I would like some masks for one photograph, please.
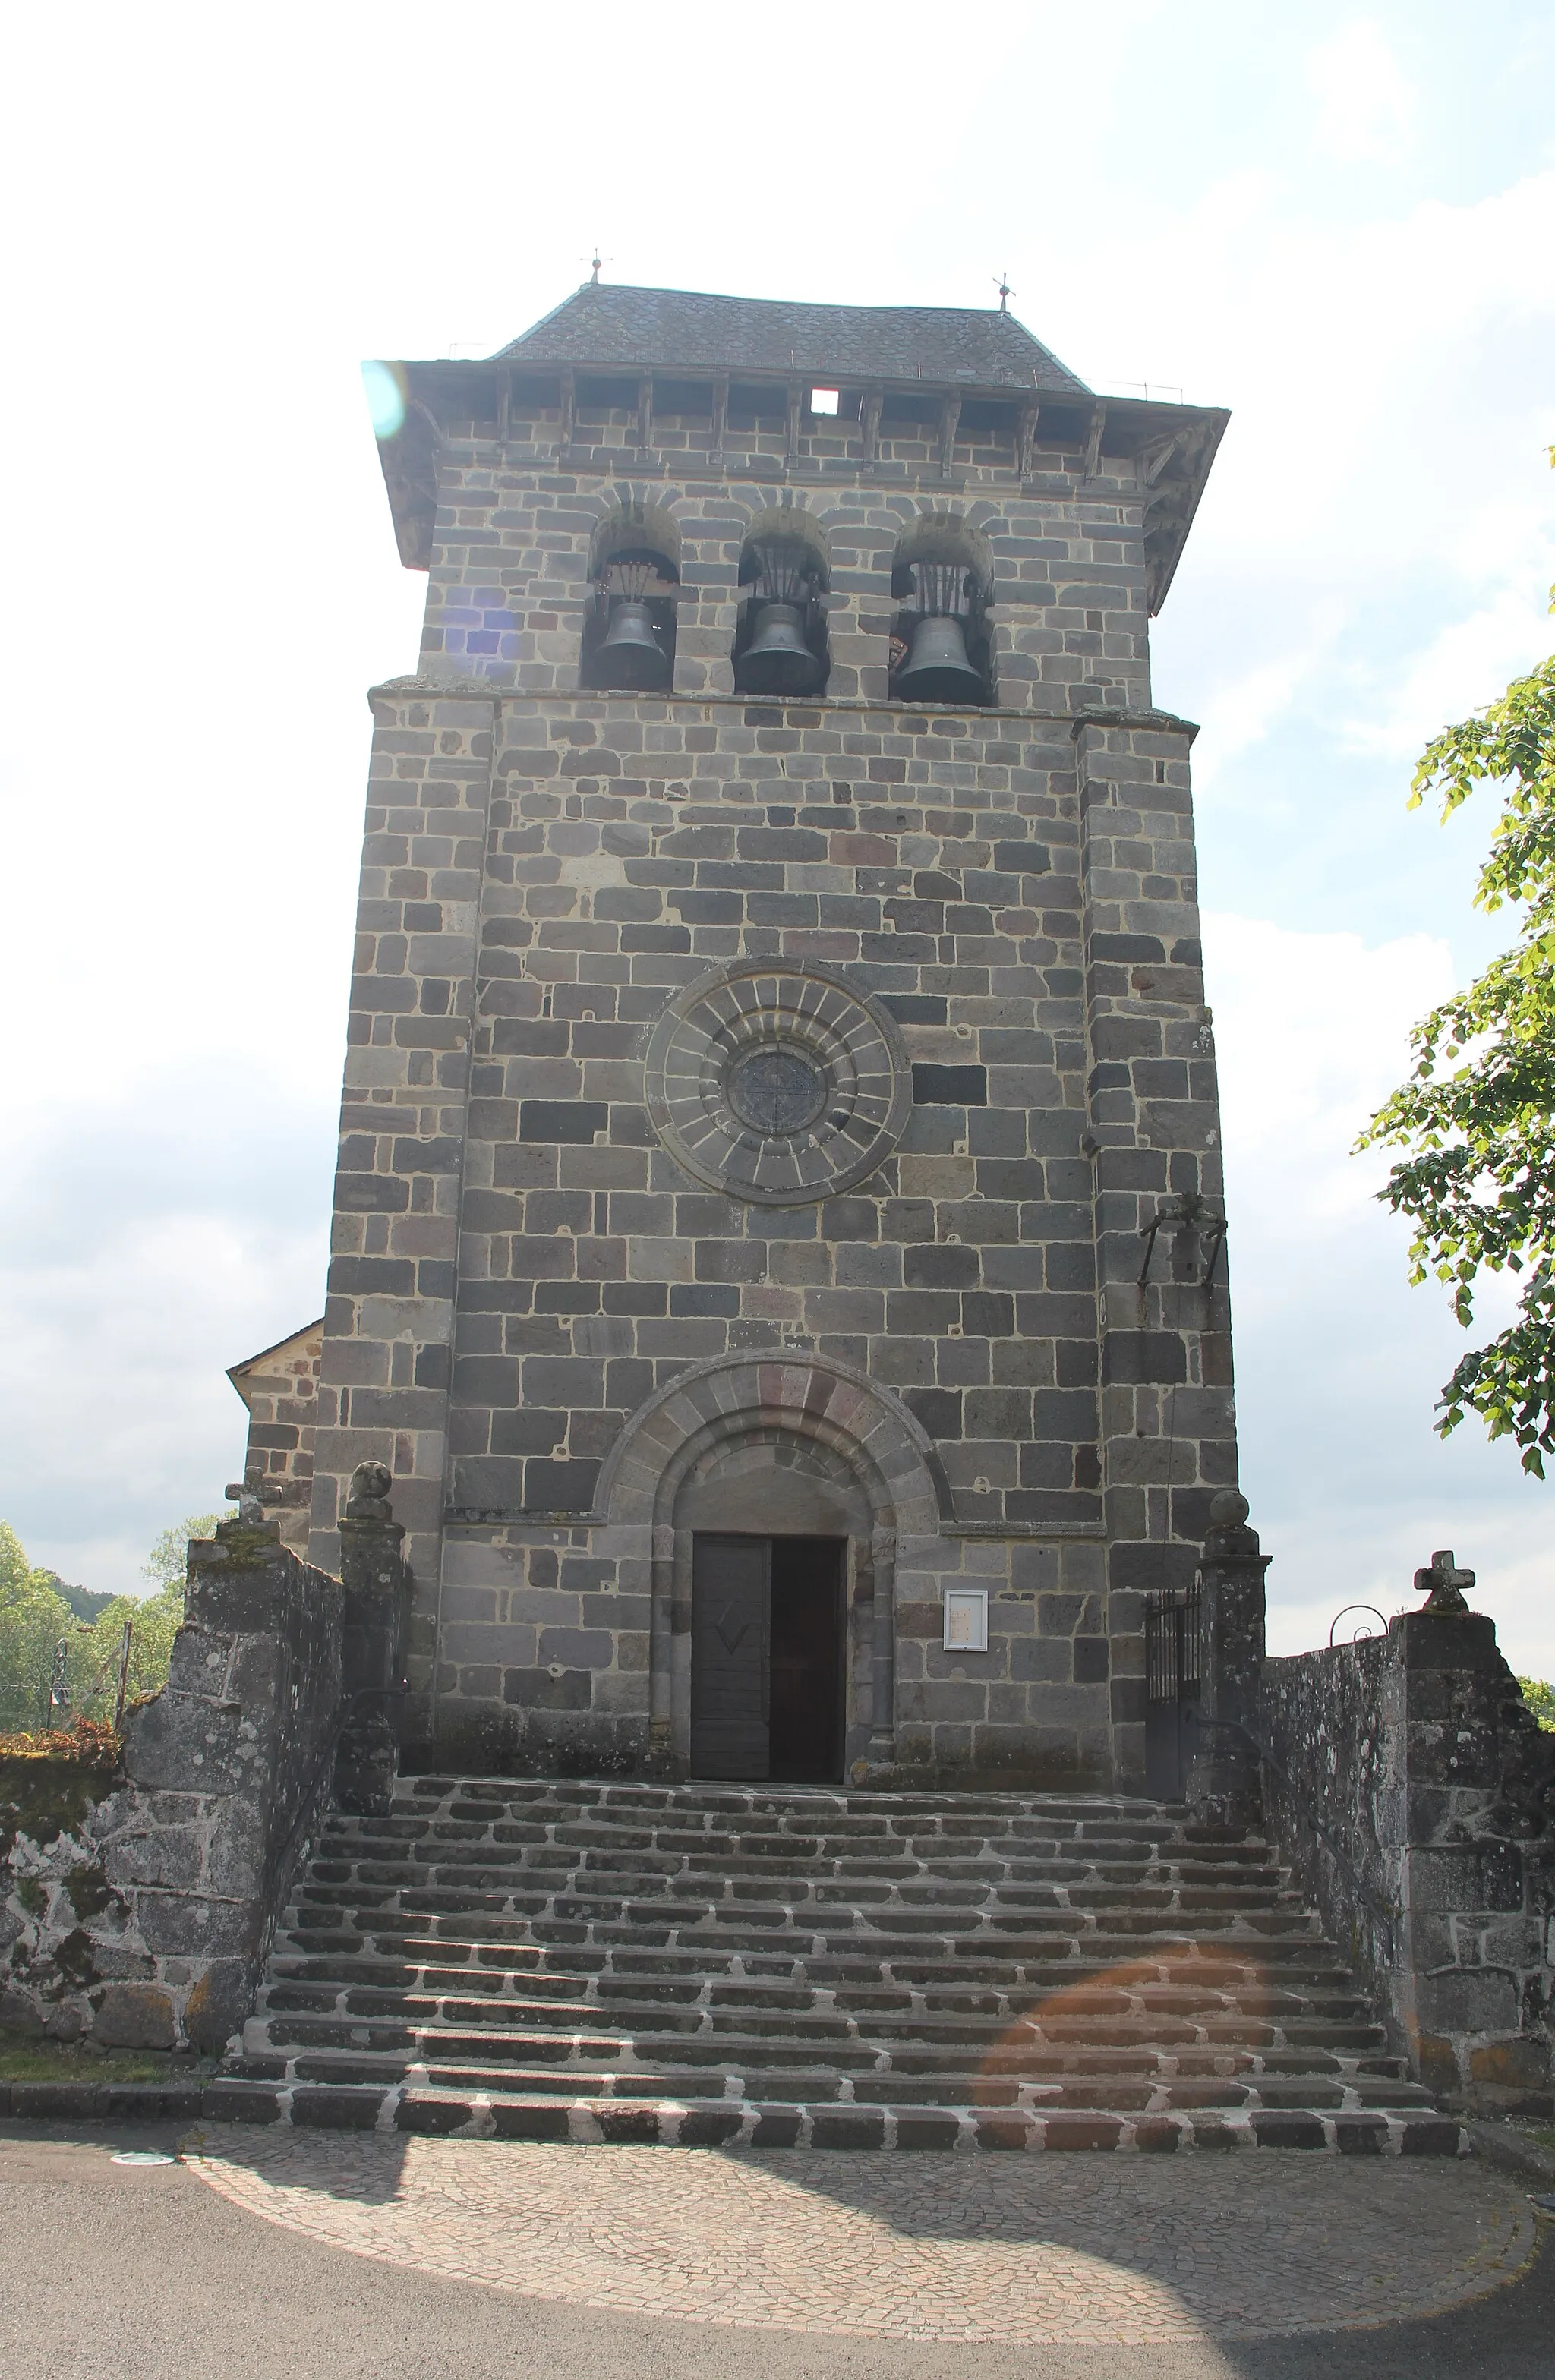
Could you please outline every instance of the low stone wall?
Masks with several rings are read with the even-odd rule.
[[[1490,1619],[1466,1610],[1402,1614],[1382,1638],[1265,1663],[1256,1730],[1286,1774],[1264,1767],[1267,1824],[1342,1951],[1372,1985],[1392,2038],[1425,2082],[1456,2106],[1486,2114],[1555,2112],[1555,1738],[1539,1731],[1499,1649]]]
[[[273,1524],[222,1524],[215,1541],[190,1545],[186,1610],[165,1689],[128,1720],[120,1773],[83,1770],[78,1763],[14,1762],[0,1781],[0,1804],[10,1808],[9,1842],[0,1834],[0,2021],[112,2046],[219,2050],[248,2011],[274,1925],[321,1803],[330,1791],[342,1714],[343,1586],[280,1546]]]

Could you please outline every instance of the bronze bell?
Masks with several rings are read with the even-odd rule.
[[[625,596],[614,601],[606,634],[599,649],[596,672],[601,686],[623,690],[653,691],[668,689],[672,679],[672,663],[656,638],[646,601]]]
[[[738,675],[740,689],[772,695],[792,695],[814,692],[820,685],[821,666],[805,640],[803,613],[796,604],[774,600],[761,606],[754,636],[740,660]]]
[[[962,619],[953,615],[927,614],[921,617],[914,629],[909,657],[895,679],[893,692],[901,699],[952,704],[980,704],[988,698],[985,680],[968,661]]]

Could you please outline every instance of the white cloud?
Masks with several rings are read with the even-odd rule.
[[[1555,630],[1545,601],[1536,601],[1525,587],[1508,587],[1465,617],[1440,630],[1393,685],[1381,715],[1346,722],[1343,740],[1350,750],[1402,761],[1413,760],[1438,732],[1496,698],[1512,677],[1525,673],[1555,647]]]
[[[225,1370],[322,1310],[334,1099],[309,1102],[288,1084],[273,1086],[232,1054],[211,1079],[198,1062],[140,1073],[119,1096],[24,1120],[0,1200],[0,1435],[4,1512],[32,1558],[91,1587],[140,1591],[139,1567],[157,1533],[188,1512],[213,1509],[241,1465],[246,1422]]]
[[[1362,19],[1346,25],[1307,54],[1306,84],[1318,104],[1318,130],[1323,144],[1342,160],[1385,161],[1396,156],[1413,137],[1419,94],[1384,35],[1373,22]]]
[[[1194,749],[1195,780],[1201,793],[1209,789],[1225,768],[1265,740],[1323,664],[1343,624],[1336,613],[1311,639],[1294,644],[1282,652],[1213,686],[1207,699],[1199,705],[1201,732]]]
[[[1212,1001],[1228,1160],[1233,1172],[1242,1160],[1286,1170],[1303,1206],[1335,1214],[1365,1199],[1375,1185],[1380,1160],[1355,1161],[1348,1155],[1356,1135],[1407,1068],[1409,1026],[1453,989],[1458,975],[1449,945],[1439,937],[1419,933],[1369,948],[1357,934],[1304,932],[1264,919],[1212,911],[1203,918],[1208,992]]]
[[[273,10],[263,28],[179,4],[147,20],[99,10],[83,45],[57,12],[29,13],[14,73],[30,95],[0,163],[18,235],[7,329],[53,370],[13,381],[4,644],[20,696],[0,721],[8,810],[0,1002],[14,1023],[5,1189],[36,1185],[0,1289],[0,1507],[43,1556],[88,1585],[131,1583],[150,1536],[232,1475],[242,1423],[222,1367],[316,1310],[365,765],[364,686],[413,662],[424,581],[397,570],[357,369],[361,356],[494,349],[575,286],[597,229],[615,279],[856,302],[980,305],[1007,261],[1021,318],[1082,373],[1175,382],[1233,416],[1155,646],[1159,698],[1204,717],[1199,783],[1221,773],[1201,856],[1243,917],[1210,920],[1210,973],[1223,1056],[1246,1475],[1275,1562],[1275,1630],[1363,1589],[1384,1602],[1435,1545],[1451,1543],[1535,1623],[1544,1503],[1470,1423],[1445,1450],[1430,1435],[1431,1401],[1464,1342],[1436,1293],[1404,1286],[1401,1229],[1373,1205],[1350,1138],[1406,1063],[1408,1026],[1455,975],[1440,924],[1467,916],[1446,836],[1394,844],[1407,934],[1375,926],[1394,888],[1356,830],[1367,796],[1393,814],[1415,737],[1491,695],[1518,661],[1507,589],[1539,603],[1549,562],[1555,187],[1543,117],[1514,105],[1549,37],[1529,0],[1504,46],[1385,14],[1319,20],[1204,0],[1205,40],[1173,44],[1165,0],[1114,9],[1107,74],[1043,121],[1042,188],[1087,193],[1079,266],[1072,209],[1032,205],[1029,147],[996,135],[1010,82],[1056,90],[1091,64],[1092,30],[1050,7],[1014,10],[985,61],[966,63],[929,172],[899,174],[881,212],[881,162],[920,118],[933,13],[912,6],[892,44],[861,11],[829,24],[829,79],[772,61],[764,27],[686,0],[673,59],[647,15],[617,11],[615,74],[583,90],[571,29],[478,1],[460,28],[525,119],[524,171],[466,154],[448,129],[456,66],[430,70],[428,178],[396,172],[385,142],[420,20],[402,0],[382,0],[367,45],[351,11]],[[523,198],[568,186],[581,136],[601,159],[638,153],[645,110],[709,202],[644,204],[630,174],[595,178],[596,219]],[[792,211],[744,205],[752,119],[773,111],[838,237],[796,263]],[[1330,770],[1330,723],[1356,716],[1358,687],[1385,724]],[[1346,894],[1367,937],[1310,932]],[[1013,228],[1013,249],[978,253],[972,220]],[[1452,128],[1451,152],[1419,137],[1430,110]]]
[[[1549,1553],[1548,1488],[1527,1479],[1506,1441],[1491,1447],[1472,1417],[1445,1443],[1431,1427],[1438,1390],[1468,1344],[1435,1284],[1411,1290],[1406,1280],[1406,1227],[1375,1203],[1386,1154],[1351,1155],[1355,1135],[1406,1067],[1408,1026],[1452,987],[1459,973],[1445,941],[1421,933],[1369,947],[1356,934],[1301,932],[1269,920],[1216,912],[1205,917],[1207,990],[1213,1003],[1223,1116],[1243,1483],[1273,1563],[1270,1574],[1270,1643],[1279,1652],[1322,1643],[1341,1605],[1360,1599],[1390,1615],[1409,1601],[1414,1569],[1449,1544],[1480,1574],[1475,1602],[1496,1616],[1502,1647],[1521,1672],[1555,1676],[1555,1558]],[[1497,1330],[1510,1299],[1501,1285],[1481,1301],[1478,1326]]]

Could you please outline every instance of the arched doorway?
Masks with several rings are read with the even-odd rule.
[[[613,1525],[651,1524],[650,1738],[656,1765],[670,1775],[718,1774],[834,1780],[894,1758],[894,1604],[898,1536],[937,1537],[944,1492],[927,1435],[894,1397],[853,1366],[809,1354],[728,1355],[685,1374],[634,1415],[601,1476],[600,1500]],[[719,1670],[735,1705],[720,1711]],[[771,1729],[775,1682],[779,1728]]]

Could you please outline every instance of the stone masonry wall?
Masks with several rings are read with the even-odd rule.
[[[636,414],[593,424],[559,455],[560,411],[515,418],[505,443],[455,423],[439,457],[439,505],[422,645],[422,671],[570,695],[577,687],[590,546],[599,524],[622,504],[670,515],[680,537],[675,686],[686,694],[731,695],[741,543],[750,521],[791,505],[818,524],[830,562],[832,698],[885,700],[895,541],[931,512],[956,518],[985,541],[992,577],[995,664],[1001,702],[1009,708],[1058,710],[1149,704],[1144,539],[1149,491],[1132,456],[1102,456],[1087,479],[1085,455],[1039,447],[1023,479],[1010,447],[963,441],[950,473],[941,471],[937,428],[904,424],[866,469],[860,424],[811,422],[790,467],[781,421],[732,437],[716,459],[707,450],[708,423],[682,416],[655,420],[662,445],[646,456],[635,447]]]
[[[87,2036],[108,2046],[220,2049],[246,2015],[277,1914],[333,1772],[341,1696],[342,1588],[282,1548],[273,1531],[223,1523],[216,1542],[191,1544],[185,1622],[176,1640],[168,1685],[127,1720],[122,1779],[93,1803],[88,1794],[46,1820],[39,1809],[19,1810],[0,1872],[0,2016],[68,2040]]]
[[[1454,2104],[1488,2113],[1555,2111],[1551,2013],[1555,2004],[1555,1740],[1538,1731],[1483,1614],[1410,1612],[1393,1621],[1387,1637],[1266,1663],[1259,1730],[1296,1788],[1265,1767],[1268,1822],[1343,1953],[1374,1985],[1396,2046],[1409,2056],[1422,2080]],[[1366,1894],[1317,1839],[1306,1815],[1315,1812],[1330,1830]]]
[[[283,1543],[300,1555],[306,1554],[311,1500],[318,1379],[322,1353],[323,1329],[322,1318],[246,1364],[234,1367],[228,1375],[249,1413],[243,1477],[268,1517],[276,1520]]]
[[[478,964],[465,981],[416,972],[447,960],[428,905],[378,899],[412,852],[430,781],[477,740],[475,698],[416,683],[383,689],[365,913],[374,927],[359,987],[322,1397],[340,1375],[338,1435],[321,1430],[318,1468],[336,1477],[370,1454],[396,1464],[396,1509],[431,1533],[445,1437],[453,1540],[419,1608],[412,1677],[426,1692],[433,1633],[443,1631],[443,1725],[476,1721],[512,1749],[520,1703],[551,1707],[546,1757],[570,1731],[585,1766],[610,1756],[616,1716],[646,1719],[641,1612],[610,1605],[612,1563],[579,1545],[561,1585],[553,1529],[535,1540],[523,1572],[477,1543],[590,1511],[601,1464],[631,1412],[680,1368],[739,1347],[811,1348],[861,1366],[899,1397],[934,1438],[959,1526],[991,1531],[1007,1590],[1013,1543],[1044,1541],[1073,1572],[1041,1649],[1003,1637],[944,1700],[944,1722],[1028,1727],[1057,1687],[1103,1687],[1104,1729],[1141,1725],[1141,1597],[1233,1467],[1224,1298],[1171,1280],[1170,1233],[1141,1297],[1139,1228],[1165,1193],[1219,1195],[1212,1062],[1197,957],[1185,728],[1160,715],[1088,721],[881,708],[491,695],[481,706],[495,749]],[[644,1107],[643,1046],[667,998],[720,963],[758,953],[838,964],[894,1016],[913,1066],[915,1107],[895,1154],[853,1195],[784,1209],[720,1196],[689,1180],[659,1144]],[[457,1054],[407,1058],[429,1011],[477,1022],[468,1114],[452,1099],[409,1134],[413,1068],[453,1084]],[[1099,1184],[1107,1260],[1124,1275],[1107,1316],[1108,1453],[1100,1438],[1096,1249]],[[443,1305],[418,1289],[455,1240],[461,1273],[456,1348],[444,1374]],[[1073,1542],[1104,1537],[1103,1488],[1117,1500],[1112,1609],[1103,1570]],[[1123,1737],[1112,1754],[1137,1768],[1139,1746]]]
[[[898,1629],[898,1752],[917,1763],[1031,1756],[1047,1782],[1137,1778],[1143,1767],[1142,1590],[1190,1570],[1210,1494],[1234,1478],[1227,1305],[1192,1218],[1221,1200],[1211,1041],[1199,970],[1186,726],[1148,705],[1144,480],[1133,458],[1036,446],[1030,468],[975,419],[944,455],[937,419],[885,419],[870,456],[863,423],[709,422],[656,413],[644,452],[639,416],[590,419],[587,407],[444,429],[421,677],[379,688],[317,1441],[310,1558],[332,1569],[344,1480],[366,1458],[389,1464],[419,1585],[409,1646],[413,1730],[509,1763],[633,1767],[644,1756],[654,1670],[651,1548],[611,1536],[593,1498],[628,1419],[674,1378],[750,1348],[859,1366],[931,1440],[946,1501]],[[666,1003],[721,965],[764,956],[832,966],[886,1010],[907,1050],[914,1102],[901,1140],[870,1178],[812,1206],[763,1206],[699,1184],[662,1147],[644,1096],[645,1046]],[[953,714],[885,698],[898,540],[951,523],[990,589],[1000,709]],[[824,699],[758,703],[731,691],[741,546],[749,527],[795,506],[829,558],[832,673]],[[674,697],[587,694],[578,686],[590,552],[614,515],[643,519],[673,545],[681,582]],[[936,1641],[941,1591],[973,1561],[992,1591],[989,1652],[950,1659]],[[1172,1208],[1141,1288],[1141,1229]]]

